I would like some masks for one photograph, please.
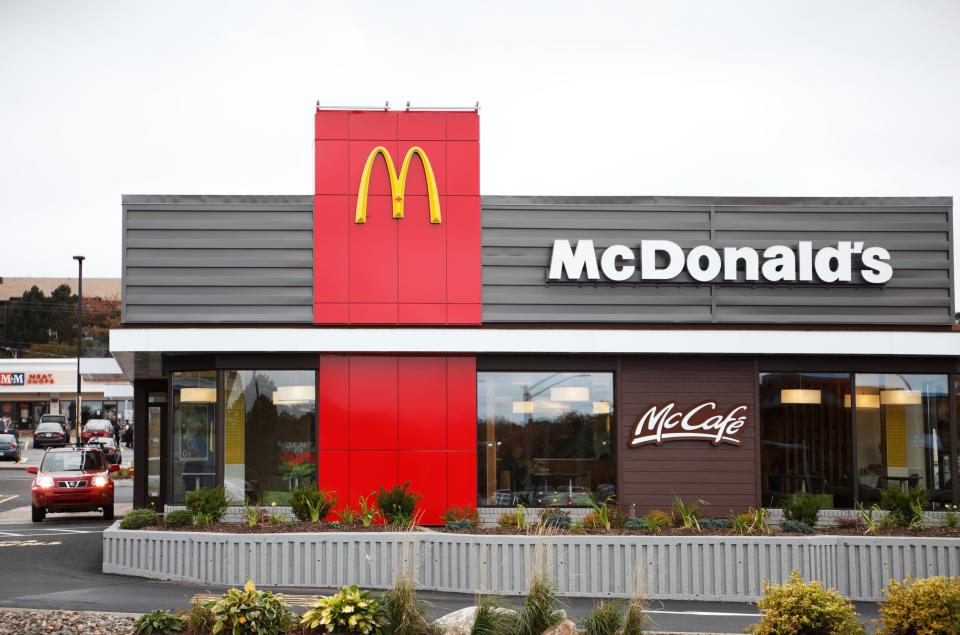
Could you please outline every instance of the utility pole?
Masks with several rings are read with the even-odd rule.
[[[76,445],[80,448],[81,442],[81,420],[82,410],[80,361],[82,352],[82,304],[83,300],[82,291],[82,265],[85,257],[81,255],[72,257],[77,261],[79,266],[78,281],[77,322],[77,380],[75,410]]]

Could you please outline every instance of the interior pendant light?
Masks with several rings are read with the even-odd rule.
[[[180,399],[181,403],[216,403],[216,388],[182,388],[180,391]]]

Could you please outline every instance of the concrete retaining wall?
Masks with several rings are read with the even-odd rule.
[[[946,575],[960,575],[960,539],[823,536],[804,537],[546,536],[480,536],[430,532],[392,533],[237,534],[120,530],[117,522],[103,533],[103,572],[214,585],[239,586],[251,578],[261,586],[332,588],[352,584],[375,589],[390,588],[397,570],[410,565],[420,589],[470,593],[490,591],[508,595],[524,595],[535,560],[543,563],[562,595],[595,597],[628,596],[635,587],[635,576],[642,593],[650,599],[697,599],[721,601],[751,601],[761,596],[763,579],[781,582],[796,568],[805,578],[818,580],[855,600],[876,601],[891,577]]]

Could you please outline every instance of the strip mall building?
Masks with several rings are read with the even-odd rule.
[[[423,496],[424,522],[433,524],[448,505],[508,506],[585,505],[589,494],[645,509],[668,507],[675,496],[707,500],[714,515],[752,506],[777,506],[785,495],[802,490],[825,494],[835,509],[878,500],[882,487],[924,485],[934,508],[957,502],[959,337],[953,326],[952,202],[950,198],[771,198],[480,196],[480,122],[476,111],[317,110],[315,117],[316,176],[314,196],[226,196],[130,195],[123,197],[123,327],[110,333],[112,352],[135,385],[136,504],[174,504],[195,487],[223,484],[233,499],[285,503],[292,488],[314,481],[353,504],[376,488],[407,482]]]

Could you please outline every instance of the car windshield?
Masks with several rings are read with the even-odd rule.
[[[13,435],[5,434],[0,434],[0,443],[12,443],[15,441],[15,437]]]
[[[62,423],[66,423],[66,417],[63,415],[44,415],[41,417],[41,421],[44,422],[48,421]]]
[[[40,423],[37,427],[36,432],[62,432],[62,428],[59,424],[51,422],[47,422],[45,423]]]
[[[103,446],[111,448],[116,447],[114,439],[111,437],[102,437],[91,440],[91,445],[96,445]]]
[[[107,430],[110,426],[109,422],[105,421],[91,421],[86,426],[88,430]]]
[[[98,451],[82,451],[78,452],[53,452],[49,453],[44,456],[41,468],[42,471],[68,471],[91,470],[100,470],[104,469],[103,455]]]

